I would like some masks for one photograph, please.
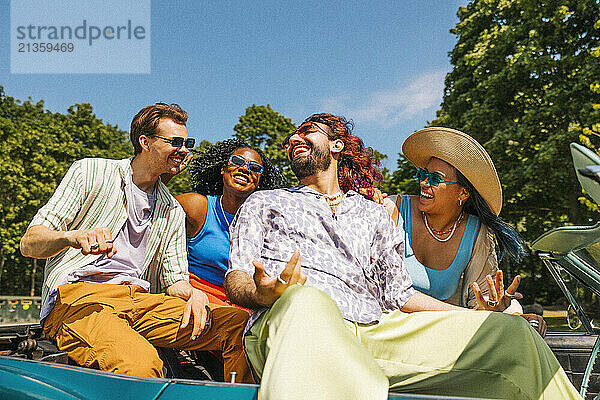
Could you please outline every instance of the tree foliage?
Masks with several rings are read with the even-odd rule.
[[[0,189],[0,294],[32,294],[40,292],[43,263],[22,257],[18,249],[20,239],[29,223],[37,211],[49,198],[73,161],[87,157],[124,158],[133,153],[125,132],[103,122],[94,115],[90,104],[80,104],[69,107],[66,114],[54,113],[44,110],[43,100],[34,104],[29,100],[22,103],[6,95],[0,86],[0,173],[3,179]]]
[[[573,169],[568,146],[570,142],[578,142],[591,147],[600,143],[596,136],[600,134],[600,10],[599,0],[561,0],[542,2],[535,0],[475,0],[458,10],[459,22],[452,31],[459,39],[450,55],[453,69],[446,77],[443,102],[433,126],[445,126],[465,131],[483,144],[495,162],[503,186],[504,198],[503,217],[516,226],[525,238],[531,241],[546,230],[566,223],[587,224],[592,215],[581,199],[581,191]],[[528,270],[532,295],[544,296],[541,290],[536,291],[535,279],[541,277],[539,261],[530,259]]]
[[[418,194],[420,189],[419,185],[414,178],[415,173],[415,169],[411,162],[406,159],[402,154],[399,154],[399,158],[397,161],[397,168],[395,171],[391,172],[386,169],[383,172],[383,178],[381,186],[382,191],[391,195],[396,194]]]
[[[273,110],[270,106],[253,105],[246,108],[245,114],[239,117],[239,123],[234,126],[234,136],[239,139],[245,141],[251,145],[262,149],[267,157],[281,170],[289,186],[296,185],[298,182],[290,168],[282,144],[285,137],[297,129],[290,119]]]

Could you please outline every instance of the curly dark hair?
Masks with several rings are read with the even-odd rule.
[[[312,122],[322,123],[328,126],[334,135],[329,138],[333,140],[339,139],[343,141],[344,147],[340,155],[338,163],[338,176],[340,188],[345,192],[349,190],[356,190],[359,188],[372,188],[375,182],[381,180],[381,174],[379,168],[379,161],[374,157],[370,148],[365,147],[361,139],[352,135],[353,123],[342,116],[337,116],[326,113],[319,113],[311,115],[301,125]]]
[[[282,187],[285,183],[283,176],[277,168],[273,165],[260,148],[253,147],[243,141],[236,139],[229,139],[224,141],[215,143],[202,150],[192,150],[194,157],[189,165],[190,181],[195,192],[205,195],[221,195],[223,192],[223,182],[221,172],[222,168],[228,161],[230,155],[236,150],[240,148],[248,148],[257,152],[261,159],[263,167],[263,172],[260,178],[257,190],[274,189]]]

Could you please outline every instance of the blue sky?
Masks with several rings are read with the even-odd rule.
[[[434,118],[442,98],[444,76],[451,68],[448,55],[457,40],[449,31],[457,22],[456,9],[467,2],[458,0],[337,1],[159,1],[151,2],[151,74],[10,74],[10,9],[8,0],[0,2],[0,84],[8,95],[20,99],[44,100],[48,109],[63,113],[71,104],[89,102],[103,121],[127,130],[132,117],[143,106],[159,101],[179,103],[189,114],[188,131],[193,138],[214,141],[229,138],[235,125],[247,106],[267,104],[296,123],[315,112],[328,112],[344,115],[355,122],[355,133],[371,146],[390,157],[385,165],[393,169],[404,138]]]

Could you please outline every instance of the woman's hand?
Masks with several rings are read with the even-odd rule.
[[[491,275],[486,275],[486,281],[488,288],[488,296],[486,297],[482,294],[481,290],[476,282],[473,282],[472,286],[478,305],[474,308],[477,310],[485,310],[502,312],[510,306],[513,299],[520,299],[524,296],[516,291],[520,283],[521,278],[519,274],[516,276],[510,286],[504,291],[503,274],[502,270],[497,270],[495,278],[495,284]]]
[[[358,191],[362,196],[374,201],[375,202],[379,204],[383,204],[384,200],[388,195],[387,193],[380,192],[382,191],[377,188],[371,187],[366,187],[364,188],[359,188]]]

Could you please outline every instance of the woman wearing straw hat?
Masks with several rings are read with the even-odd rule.
[[[517,232],[498,216],[502,206],[502,191],[499,179],[492,161],[482,146],[471,137],[457,130],[439,127],[431,127],[417,131],[408,137],[402,147],[405,157],[417,167],[416,177],[420,183],[420,195],[389,196],[384,203],[396,223],[402,222],[406,235],[406,264],[416,289],[444,301],[470,308],[483,308],[484,302],[499,311],[520,312],[520,306],[514,298],[522,297],[516,291],[521,276],[516,277],[505,292],[502,281],[502,271],[498,271],[498,260],[506,256],[518,263],[525,254],[522,241]]]

